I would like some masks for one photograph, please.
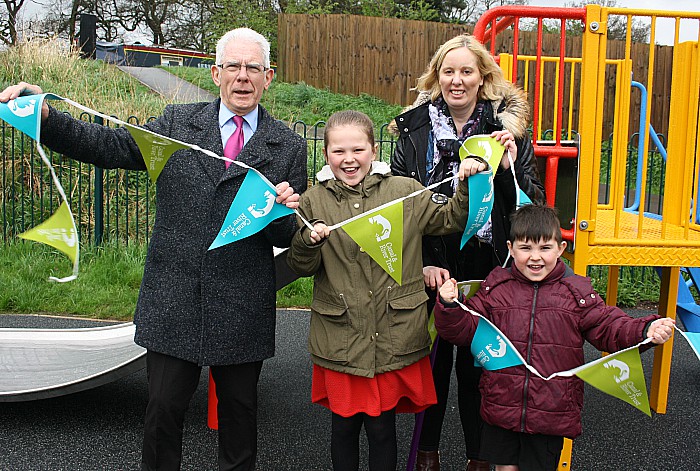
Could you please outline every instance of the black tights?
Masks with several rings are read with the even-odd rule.
[[[397,464],[397,450],[395,410],[384,411],[379,417],[373,417],[363,413],[358,413],[348,418],[332,413],[331,455],[334,471],[357,471],[359,467],[359,436],[363,423],[365,428],[369,446],[369,471],[395,471]]]

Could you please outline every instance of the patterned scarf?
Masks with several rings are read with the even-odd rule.
[[[460,136],[456,136],[456,128],[448,109],[447,104],[441,96],[428,106],[432,129],[433,145],[432,159],[428,158],[426,163],[427,167],[428,185],[444,179],[451,174],[456,176],[460,162],[459,149],[466,138],[476,134],[482,119],[484,111],[484,102],[477,102],[474,110],[461,131]],[[493,239],[491,217],[489,217],[483,227],[477,232],[476,237],[483,242],[491,244]],[[453,179],[452,184],[452,193],[456,191],[457,179]]]
[[[477,133],[484,112],[484,102],[478,102],[471,116],[463,127],[459,136],[457,136],[455,124],[449,113],[447,104],[441,96],[440,97],[428,106],[432,128],[433,146],[432,159],[427,159],[427,164],[428,185],[444,179],[451,174],[455,175],[460,164],[459,149],[466,138]],[[456,190],[457,180],[452,182],[453,192]]]

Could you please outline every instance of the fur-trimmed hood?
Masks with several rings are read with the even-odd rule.
[[[387,163],[379,161],[372,161],[370,171],[367,175],[372,175],[376,174],[385,175],[389,174],[391,171],[389,166]],[[322,182],[336,179],[329,165],[324,165],[321,170],[317,173],[316,177],[319,182]]]
[[[530,107],[527,101],[526,93],[521,89],[512,84],[508,83],[502,98],[490,101],[494,114],[494,118],[501,123],[504,128],[508,130],[517,138],[522,138],[527,136],[527,130],[530,119]],[[402,114],[410,110],[418,107],[430,101],[430,92],[426,91],[421,91],[414,103],[403,109]],[[398,135],[399,131],[394,119],[388,124],[388,130],[394,134]]]

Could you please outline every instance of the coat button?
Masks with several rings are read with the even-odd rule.
[[[400,117],[399,119],[402,123],[404,121],[404,117]]]
[[[404,132],[408,132],[409,131],[408,128],[404,128]]]
[[[580,304],[584,305],[586,301],[584,299],[580,299]]]
[[[371,341],[374,341],[374,335],[371,335],[370,338]]]
[[[359,203],[356,203],[352,206],[356,209],[360,207]]]
[[[365,252],[364,248],[360,247],[360,252]]]
[[[368,292],[368,296],[371,298],[373,295],[373,293],[370,289]]]

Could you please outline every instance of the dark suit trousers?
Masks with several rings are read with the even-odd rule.
[[[148,350],[147,355],[147,372],[149,392],[149,400],[146,408],[141,470],[145,471],[162,470],[180,470],[184,419],[190,401],[199,383],[201,367],[194,363]],[[216,384],[218,405],[219,470],[224,471],[251,471],[255,469],[257,446],[257,385],[263,361],[233,365],[209,367]]]

